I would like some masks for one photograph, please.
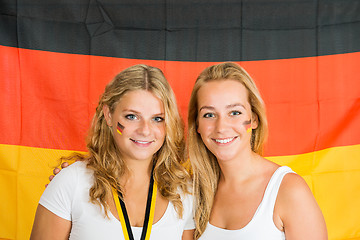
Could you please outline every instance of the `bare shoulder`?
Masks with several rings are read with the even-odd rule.
[[[281,220],[286,235],[286,239],[327,239],[327,232],[325,222],[321,211],[310,189],[304,179],[300,176],[294,173],[289,173],[285,175],[280,187],[275,207],[275,210]]]
[[[291,198],[287,200],[289,200],[292,198],[296,201],[300,201],[305,197],[313,197],[313,195],[309,187],[303,178],[297,174],[292,172],[287,174],[286,174],[283,179],[279,190],[279,197]]]
[[[279,190],[276,204],[278,205],[279,213],[283,216],[287,216],[294,211],[294,208],[299,209],[303,208],[307,210],[307,209],[311,209],[318,208],[316,201],[309,187],[305,181],[302,177],[294,173],[287,173],[284,177]]]

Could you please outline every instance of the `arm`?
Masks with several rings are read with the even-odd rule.
[[[40,199],[36,212],[32,231],[30,239],[34,240],[53,239],[60,240],[69,238],[72,225],[71,218],[72,220],[72,203],[76,195],[76,191],[78,184],[78,167],[74,165],[74,166],[65,169],[55,177],[43,193]]]
[[[41,205],[39,204],[37,209],[33,226],[30,238],[30,240],[44,240],[48,239],[57,240],[68,239],[70,234],[71,226],[71,221],[66,220],[56,215]]]
[[[193,240],[194,238],[194,229],[190,229],[192,230],[184,230],[182,237],[182,240]]]
[[[325,221],[321,211],[311,191],[305,181],[298,175],[290,173],[285,176],[280,187],[278,197],[275,208],[282,223],[285,234],[287,240],[327,240],[327,231]]]

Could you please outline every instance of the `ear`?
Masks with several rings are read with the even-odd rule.
[[[252,129],[257,129],[259,123],[259,119],[257,114],[253,112],[252,113]]]
[[[195,123],[196,125],[195,124],[197,133],[199,133],[200,135],[199,128],[199,123],[198,116]]]
[[[112,116],[108,105],[104,105],[103,108],[103,110],[104,116],[108,126],[111,127],[112,127]]]

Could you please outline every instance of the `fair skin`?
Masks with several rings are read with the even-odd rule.
[[[165,134],[164,107],[162,101],[149,91],[141,90],[126,92],[117,105],[113,113],[111,113],[108,106],[104,106],[103,111],[108,126],[112,128],[115,141],[119,149],[122,158],[126,163],[129,170],[126,174],[118,179],[124,190],[124,199],[131,226],[139,227],[143,226],[146,203],[150,178],[153,155],[160,149],[164,142]],[[31,237],[31,239],[68,239],[71,228],[71,222],[59,217],[39,204],[37,211]],[[168,206],[168,201],[158,191],[156,200],[154,218],[153,224],[158,222],[164,214]],[[112,196],[107,201],[111,214],[119,220],[118,213]],[[192,240],[194,230],[184,230],[182,240]],[[117,126],[118,122],[124,127],[121,136],[117,131]]]
[[[244,228],[250,222],[262,200],[267,184],[279,165],[265,159],[252,151],[250,141],[252,131],[247,128],[256,129],[258,125],[258,118],[251,110],[247,90],[240,82],[233,80],[217,80],[206,83],[198,91],[198,132],[206,146],[216,157],[221,170],[219,182],[210,217],[210,224],[224,229],[233,230]],[[327,239],[327,232],[325,222],[321,212],[312,194],[305,181],[298,175],[290,173],[285,175],[279,190],[273,214],[273,221],[278,230],[285,232],[286,240],[304,240],[314,239],[318,240]],[[251,120],[250,124],[246,123]]]

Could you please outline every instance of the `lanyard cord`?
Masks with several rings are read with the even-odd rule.
[[[156,199],[157,191],[157,185],[153,178],[153,171],[152,169],[149,187],[147,200],[146,207],[144,222],[141,236],[139,240],[149,240],[154,216]],[[130,223],[125,204],[120,197],[122,197],[121,193],[112,188],[114,200],[122,228],[125,240],[134,240],[134,239]]]

